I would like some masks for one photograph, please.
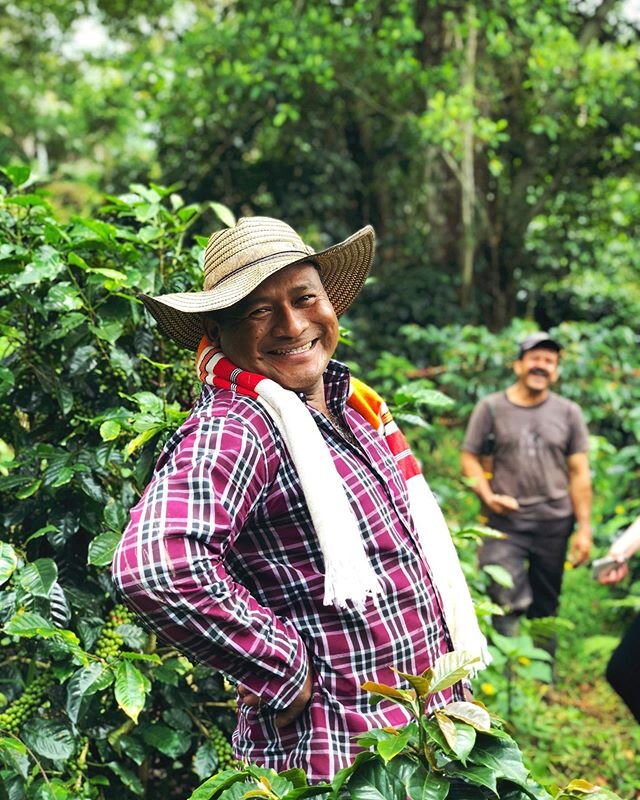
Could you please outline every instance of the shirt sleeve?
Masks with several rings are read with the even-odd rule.
[[[129,605],[139,613],[153,630],[190,656],[232,676],[276,710],[287,708],[302,689],[309,667],[306,648],[294,626],[257,602],[245,586],[233,580],[225,568],[225,557],[269,484],[269,468],[265,450],[255,433],[243,422],[228,416],[219,418],[190,418],[183,429],[183,435],[156,472],[133,511],[114,558],[113,575],[115,585]]]
[[[474,409],[470,417],[462,447],[462,450],[477,455],[483,454],[488,437],[492,430],[493,424],[492,415],[487,401],[483,399]]]
[[[577,404],[571,402],[570,407],[570,433],[567,450],[567,456],[583,452],[588,452],[589,446],[589,436],[588,429],[581,410]]]

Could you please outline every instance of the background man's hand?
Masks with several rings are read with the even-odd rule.
[[[496,514],[506,515],[511,513],[519,508],[519,504],[516,498],[507,495],[495,494],[491,494],[486,501],[486,505]]]
[[[275,716],[275,723],[278,728],[288,725],[298,717],[305,709],[312,695],[312,671],[310,669],[302,689],[297,697],[289,707]],[[237,686],[238,698],[238,704],[259,708],[263,705],[262,700],[259,696],[249,690],[244,686],[240,684]]]
[[[578,566],[582,564],[588,559],[592,544],[592,536],[590,528],[578,528],[571,539],[570,550],[570,561],[574,566]]]

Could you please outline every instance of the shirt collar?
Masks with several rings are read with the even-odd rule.
[[[350,387],[350,371],[348,367],[340,362],[331,359],[323,376],[327,404],[332,410],[343,411],[348,398]]]
[[[344,410],[349,395],[350,385],[350,371],[347,366],[335,360],[330,360],[328,365],[323,375],[326,402],[331,410],[341,412]],[[297,392],[300,398],[306,405],[306,398],[304,392]]]

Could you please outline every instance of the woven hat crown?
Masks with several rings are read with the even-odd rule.
[[[240,218],[235,226],[213,233],[208,240],[204,258],[204,291],[210,291],[248,267],[257,267],[261,264],[267,266],[270,260],[277,257],[288,256],[294,261],[314,252],[312,248],[308,247],[291,227],[282,221],[266,217]]]
[[[154,296],[140,293],[139,297],[156,320],[161,330],[181,345],[196,350],[204,332],[202,314],[230,307],[250,294],[258,285],[281,269],[303,263],[311,263],[318,269],[322,283],[338,317],[349,307],[363,286],[372,263],[375,247],[375,235],[372,226],[366,226],[340,242],[320,251],[313,251],[289,225],[277,219],[266,217],[246,217],[238,220],[235,226],[215,232],[208,240],[204,258],[204,287],[202,291],[172,293]]]

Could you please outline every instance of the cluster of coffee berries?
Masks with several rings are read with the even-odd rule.
[[[22,724],[33,715],[40,706],[48,688],[54,680],[52,673],[45,673],[35,678],[26,688],[22,695],[11,703],[0,715],[0,729],[14,735],[18,733]]]
[[[237,766],[238,762],[234,759],[231,744],[222,730],[217,725],[211,725],[210,730],[210,742],[214,745],[218,759],[217,770],[220,771]]]
[[[121,625],[126,624],[132,624],[135,620],[135,615],[122,604],[118,604],[110,611],[103,629],[96,643],[94,650],[95,655],[103,659],[108,660],[117,657],[124,643],[123,637],[117,632],[117,628]]]

